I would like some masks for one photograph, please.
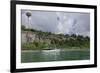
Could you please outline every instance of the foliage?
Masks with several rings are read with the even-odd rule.
[[[56,34],[49,32],[43,32],[39,30],[31,29],[25,29],[24,25],[23,27],[22,25],[22,30],[25,31],[29,31],[37,33],[37,34],[40,40],[41,38],[42,40],[43,41],[39,40],[37,42],[37,40],[30,42],[22,43],[22,47],[21,45],[22,49],[33,49],[31,50],[35,49],[33,50],[38,49],[51,49],[55,48],[62,49],[73,49],[73,48],[77,49],[81,49],[90,48],[90,37],[87,36],[85,37],[81,35],[71,34],[73,35],[65,34],[67,35],[61,34]]]
[[[27,28],[23,25],[21,25],[21,29],[24,30]]]

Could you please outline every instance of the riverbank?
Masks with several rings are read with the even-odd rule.
[[[55,50],[56,52],[56,50],[63,51],[90,51],[90,49],[50,49],[52,50],[48,49],[50,50],[44,49],[42,50],[21,50],[21,52],[29,52],[42,51],[51,51]]]
[[[59,49],[64,50],[62,49],[71,50],[83,50],[91,48],[89,47],[51,47],[39,48],[31,48],[33,47],[29,48],[28,46],[28,48],[22,47],[21,50],[50,50]]]

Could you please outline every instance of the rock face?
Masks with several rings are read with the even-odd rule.
[[[22,31],[21,35],[21,39],[22,43],[30,42],[34,42],[32,41],[36,40],[36,34],[32,32]]]
[[[46,36],[40,35],[40,34],[36,32],[32,32],[22,31],[21,36],[21,41],[22,43],[31,42],[37,41],[42,42],[46,42],[50,43],[51,42],[50,37],[51,36]]]
[[[22,46],[20,46],[24,49],[38,49],[43,48],[41,49],[48,48],[46,49],[51,48],[81,48],[79,47],[83,48],[86,47],[84,48],[89,48],[90,46],[90,41],[89,37],[84,37],[79,35],[79,36],[74,35],[70,35],[56,34],[47,32],[37,31],[28,31],[30,30],[26,31],[27,30],[21,32],[21,40]]]
[[[51,43],[52,40],[64,41],[66,38],[63,37],[58,35],[51,34],[47,35],[43,33],[43,34],[37,32],[33,32],[29,31],[31,32],[27,31],[22,31],[21,34],[21,39],[22,43],[31,42],[37,41],[42,42],[46,42]]]

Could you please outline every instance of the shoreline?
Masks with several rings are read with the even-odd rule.
[[[90,51],[90,49],[44,49],[40,50],[21,50],[21,52],[30,52],[43,51],[56,51],[54,50],[59,51],[57,50],[62,51]]]

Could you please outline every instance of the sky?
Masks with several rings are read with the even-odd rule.
[[[44,32],[51,32],[57,34],[73,34],[86,36],[90,36],[90,14],[88,13],[84,13],[80,12],[82,13],[74,12],[64,12],[48,11],[40,11],[30,10],[32,11],[28,10],[21,10],[21,25],[27,26],[25,27],[28,28],[32,28],[38,30],[40,30]],[[32,15],[28,18],[26,15],[27,12],[30,12],[31,14]],[[28,20],[29,18],[29,22]]]

